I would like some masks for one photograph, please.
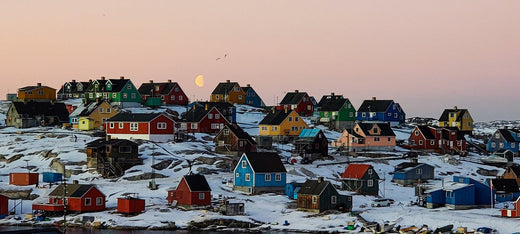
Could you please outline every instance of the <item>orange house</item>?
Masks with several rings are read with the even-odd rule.
[[[19,89],[17,93],[17,97],[19,101],[52,101],[56,100],[56,89],[46,86],[42,86],[42,84],[38,82],[36,86],[27,86]]]
[[[396,145],[396,136],[388,123],[358,123],[351,129],[344,130],[341,136],[336,142],[332,142],[332,147],[344,147],[345,150],[354,152],[359,151],[386,151],[393,150]]]
[[[237,103],[238,104],[244,104],[245,102],[245,98],[246,94],[237,82],[230,82],[230,80],[226,80],[226,82],[220,82],[211,94],[210,99],[211,102],[227,102],[233,104]]]

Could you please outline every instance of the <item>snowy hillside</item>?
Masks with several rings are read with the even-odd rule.
[[[340,213],[316,214],[297,211],[295,202],[282,195],[266,194],[251,196],[233,191],[226,181],[232,179],[229,162],[233,160],[227,156],[214,153],[214,145],[211,134],[196,134],[194,139],[183,142],[156,143],[140,142],[139,151],[144,164],[130,168],[123,177],[115,179],[104,179],[96,172],[87,168],[86,163],[85,144],[97,138],[85,133],[55,128],[34,128],[26,129],[4,128],[0,130],[0,193],[14,194],[18,192],[28,191],[39,198],[23,201],[23,210],[16,208],[16,216],[24,217],[25,213],[31,213],[31,203],[45,201],[47,194],[52,190],[46,185],[40,183],[39,187],[9,185],[9,172],[40,172],[53,171],[57,161],[64,165],[72,174],[68,180],[95,184],[107,197],[108,211],[82,214],[71,214],[67,218],[70,222],[80,224],[81,216],[91,216],[108,227],[169,228],[172,224],[180,228],[188,228],[191,222],[201,222],[209,220],[230,219],[267,229],[342,232],[350,220],[361,226],[361,220],[349,213]],[[507,219],[499,217],[499,209],[506,204],[498,204],[493,208],[462,210],[451,210],[446,208],[430,209],[409,205],[415,199],[414,188],[398,186],[390,181],[394,166],[409,159],[375,159],[360,157],[338,156],[332,148],[329,153],[334,156],[333,160],[315,162],[307,165],[297,164],[285,164],[288,172],[287,181],[303,182],[308,178],[324,177],[336,184],[340,183],[334,180],[345,170],[347,162],[366,161],[372,164],[383,180],[380,185],[382,196],[396,200],[390,207],[371,208],[369,204],[375,197],[371,196],[353,195],[353,210],[366,220],[380,222],[399,219],[398,224],[403,227],[414,225],[419,226],[426,224],[433,228],[449,224],[470,229],[475,229],[482,226],[491,226],[503,233],[510,233],[520,230],[520,221],[516,219]],[[245,216],[224,216],[211,211],[199,210],[185,211],[167,206],[166,198],[168,189],[176,187],[181,177],[189,172],[188,160],[193,162],[192,171],[205,174],[211,188],[213,198],[228,197],[245,204]],[[468,176],[481,181],[488,177],[477,174],[478,169],[498,170],[500,174],[504,169],[467,162],[461,162],[457,165],[450,164],[439,155],[428,154],[419,156],[419,161],[435,166],[436,178],[431,185],[438,185],[445,181],[451,181],[453,175]],[[125,217],[115,213],[117,198],[127,193],[136,193],[147,202],[145,213],[130,217]],[[238,124],[252,135],[258,135],[258,124],[265,115],[261,110],[245,106],[237,106]],[[158,190],[148,190],[149,176],[152,170],[152,163],[164,165],[156,170]],[[276,150],[285,158],[290,157],[291,144],[276,144]],[[412,128],[401,128],[396,131],[398,140],[404,140],[408,138]],[[23,222],[10,215],[8,218],[0,220],[0,225],[15,225]],[[317,127],[324,129],[329,142],[339,137],[340,133],[326,130],[321,126]],[[131,112],[143,112],[164,111],[165,109],[134,108]],[[1,104],[0,121],[4,119],[7,105]],[[37,224],[51,224],[62,218],[60,216]],[[399,148],[389,154],[400,156],[405,150]],[[171,108],[180,114],[184,108]],[[485,131],[494,127],[485,125]],[[73,134],[78,137],[76,142],[73,141]],[[342,190],[341,194],[352,194]],[[290,225],[282,225],[286,220]]]

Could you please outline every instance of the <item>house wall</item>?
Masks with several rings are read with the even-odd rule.
[[[141,199],[134,199],[118,198],[117,201],[117,211],[120,213],[127,213],[125,214],[138,213],[144,211],[145,207],[145,200]]]
[[[286,184],[286,173],[259,173],[255,173],[254,177],[254,181],[255,187],[280,187],[281,190],[283,190]],[[280,174],[281,180],[279,181],[275,181],[275,176],[276,174]],[[271,175],[271,179],[272,180],[268,181],[265,180],[266,174],[270,174]]]
[[[211,205],[211,195],[209,191],[204,191],[198,192],[194,191],[196,192],[191,192],[190,197],[191,195],[191,201],[192,205],[203,206],[207,206]],[[204,199],[200,199],[199,196],[200,193],[203,193]]]
[[[56,100],[56,90],[52,88],[44,86],[40,87],[33,90],[24,92],[25,91],[18,91],[17,97],[21,100]],[[44,92],[40,96],[40,91]]]
[[[7,216],[8,214],[8,200],[9,200],[6,196],[0,195],[0,216],[4,215]]]
[[[242,156],[238,162],[237,161],[237,165],[234,170],[234,176],[233,174],[234,182],[234,189],[250,193],[253,193],[252,188],[254,185],[253,181],[254,174],[253,176],[253,171],[250,165],[245,156]],[[245,178],[247,173],[250,175],[250,180],[248,181],[247,182]],[[242,162],[245,161],[245,167],[242,167]],[[237,175],[238,172],[238,177]]]
[[[258,95],[251,87],[246,94],[245,100],[245,104],[250,105],[254,107],[260,107],[258,108],[265,107],[265,105],[261,98]]]
[[[86,131],[94,129],[94,123],[95,121],[89,118],[85,117],[81,117],[77,119],[79,120],[78,121],[77,128],[80,130]]]
[[[313,199],[312,200],[313,195],[299,194],[298,193],[297,204],[297,209],[300,210],[318,213],[320,212],[320,201],[319,196],[316,196],[316,203],[312,203]]]
[[[92,188],[84,195],[80,198],[68,198],[67,201],[67,210],[72,211],[83,212],[96,211],[100,211],[105,210],[105,196],[98,190],[94,188]],[[100,205],[96,205],[96,198],[100,197],[103,198],[102,199],[102,204]],[[91,198],[91,205],[86,207],[85,202],[86,198]]]
[[[448,197],[448,192],[450,191],[446,191],[446,204],[448,207],[459,208],[465,208],[465,206],[468,206],[475,205],[475,187],[473,186],[468,186],[463,188],[452,191],[453,197]]]
[[[119,113],[114,110],[111,105],[106,102],[102,102],[95,111],[92,112],[88,117],[94,121],[93,124],[93,128],[87,130],[98,129],[103,125],[103,119],[109,119],[114,116],[118,114],[116,113]],[[103,113],[99,113],[101,107],[103,109]],[[107,109],[110,109],[110,112],[107,112]]]
[[[444,190],[440,189],[441,190],[431,191],[427,196],[427,208],[436,208],[442,206],[444,206],[446,203],[446,195]]]

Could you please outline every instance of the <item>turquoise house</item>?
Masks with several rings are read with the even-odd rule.
[[[257,194],[267,192],[284,193],[286,184],[286,170],[278,154],[270,152],[249,152],[243,154],[234,169],[234,183],[233,190],[241,191],[250,194]]]

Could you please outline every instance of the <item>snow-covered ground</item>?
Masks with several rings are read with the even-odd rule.
[[[159,143],[159,147],[147,142],[142,143],[139,148],[144,164],[130,168],[122,178],[114,179],[104,179],[96,172],[90,172],[86,166],[85,143],[97,138],[80,132],[53,128],[36,128],[26,129],[4,128],[0,130],[0,190],[30,190],[40,198],[23,201],[23,210],[17,207],[16,216],[24,217],[25,213],[31,213],[31,203],[45,201],[51,189],[44,187],[9,185],[9,172],[27,172],[26,164],[30,166],[32,172],[50,171],[51,162],[57,159],[66,164],[67,170],[75,170],[83,173],[70,175],[69,182],[77,180],[81,183],[93,183],[107,196],[107,211],[92,213],[69,215],[68,220],[80,220],[82,216],[91,216],[109,226],[156,228],[165,228],[173,221],[177,227],[186,228],[192,220],[196,222],[213,219],[232,219],[247,222],[259,222],[272,229],[289,230],[341,232],[350,220],[362,225],[351,213],[319,215],[295,210],[295,202],[282,195],[266,194],[251,196],[232,191],[230,186],[222,181],[232,178],[232,173],[219,169],[216,165],[226,156],[213,153],[214,145],[207,134],[196,134],[196,140],[176,143]],[[482,226],[490,226],[504,233],[520,231],[520,219],[501,218],[499,209],[506,204],[498,204],[493,208],[462,210],[451,210],[446,208],[428,209],[410,205],[410,201],[415,201],[414,188],[399,186],[391,182],[391,176],[394,166],[408,159],[391,160],[378,159],[371,163],[382,179],[380,186],[381,195],[396,200],[390,207],[373,208],[368,204],[376,197],[372,196],[355,195],[344,191],[340,193],[353,195],[353,211],[358,212],[364,219],[381,223],[386,220],[399,220],[398,225],[404,227],[414,225],[419,226],[426,224],[433,228],[451,224],[457,227],[467,227],[472,230]],[[184,211],[167,206],[166,198],[168,189],[176,187],[181,177],[189,172],[187,160],[195,160],[192,171],[210,170],[218,172],[205,175],[212,189],[212,195],[215,199],[220,196],[233,198],[234,201],[244,202],[246,214],[242,216],[223,216],[215,212],[203,210]],[[348,161],[364,159],[335,155],[331,148],[335,160],[319,161],[307,165],[295,164],[285,164],[288,172],[287,181],[303,182],[308,178],[322,176],[336,184],[335,178],[344,171]],[[466,162],[456,165],[448,164],[438,155],[424,155],[419,157],[419,161],[435,166],[436,180],[431,182],[436,185],[442,181],[451,181],[453,175],[467,176],[481,181],[487,178],[476,173],[479,168],[503,170],[499,168]],[[136,193],[147,202],[145,213],[130,217],[125,217],[115,213],[117,198],[126,193]],[[239,125],[252,135],[258,135],[258,124],[265,115],[257,109],[239,105],[236,112]],[[151,190],[147,187],[150,180],[130,181],[124,178],[151,172],[152,161],[158,163],[164,160],[182,161],[179,165],[171,165],[165,169],[155,171],[166,178],[156,178],[159,190]],[[291,144],[283,145],[275,144],[283,157],[290,157]],[[396,131],[398,140],[406,140],[412,130],[404,128]],[[13,225],[21,222],[11,216],[0,221],[0,225]],[[317,127],[324,129],[327,138],[331,140],[339,137],[341,133],[326,130],[321,126]],[[196,162],[199,157],[216,159],[212,165]],[[165,109],[132,108],[133,112],[165,111]],[[179,113],[184,112],[184,107],[170,107]],[[5,110],[0,110],[0,120],[5,119]],[[21,157],[17,160],[7,163],[12,157]],[[44,223],[52,223],[61,218],[55,218]],[[281,225],[286,221],[290,222],[288,226]],[[73,142],[73,134],[79,138]],[[14,206],[12,200],[8,207]],[[400,155],[400,152],[388,152]],[[339,163],[330,165],[319,164]],[[494,130],[481,129],[490,132]]]

